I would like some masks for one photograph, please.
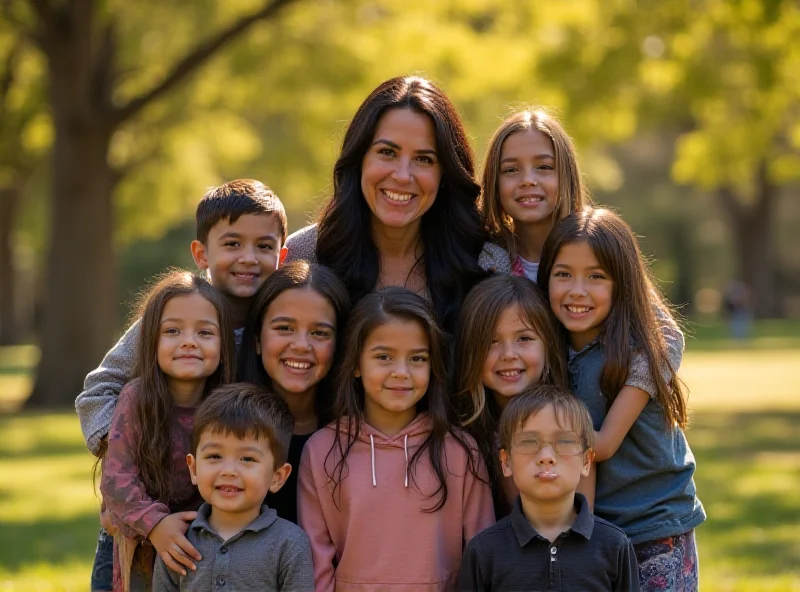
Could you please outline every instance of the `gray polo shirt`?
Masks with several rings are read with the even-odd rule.
[[[196,563],[197,571],[187,570],[187,576],[182,576],[168,569],[159,556],[155,565],[153,585],[153,592],[172,591],[194,591],[235,592],[256,590],[263,591],[314,591],[311,549],[307,535],[296,525],[278,517],[276,511],[262,505],[261,514],[244,530],[225,541],[214,532],[208,522],[211,506],[204,502],[187,532],[187,538],[203,556],[203,560]]]

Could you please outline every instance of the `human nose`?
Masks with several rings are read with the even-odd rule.
[[[516,358],[517,354],[514,343],[510,341],[502,342],[501,359],[507,360]]]
[[[243,263],[256,263],[257,261],[254,248],[251,246],[244,246],[241,250],[239,256],[239,261]]]
[[[409,158],[402,157],[395,160],[395,167],[392,176],[394,180],[400,183],[406,183],[410,182],[412,174],[411,171],[411,163]]]
[[[183,331],[181,335],[181,347],[196,348],[197,344],[195,333],[191,331]]]
[[[292,347],[296,350],[305,351],[310,349],[310,343],[308,338],[308,334],[304,331],[297,331],[292,342]]]
[[[521,186],[534,186],[538,185],[537,173],[535,169],[531,167],[526,167],[523,171],[521,182]]]
[[[237,460],[230,458],[224,460],[222,467],[222,474],[226,476],[236,476],[238,473],[238,465]]]
[[[586,294],[586,290],[583,281],[579,278],[574,278],[570,284],[569,289],[569,294],[572,296],[582,296]]]
[[[407,378],[409,375],[407,364],[403,362],[398,362],[396,366],[392,369],[391,375],[396,378]]]
[[[537,452],[538,457],[537,462],[539,464],[555,464],[556,460],[556,454],[552,442],[545,441],[540,443],[540,447],[538,453]]]

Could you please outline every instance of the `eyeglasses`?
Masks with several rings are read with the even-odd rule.
[[[580,439],[575,436],[567,435],[563,435],[552,441],[547,441],[532,435],[527,435],[516,439],[513,443],[513,449],[522,454],[536,454],[548,443],[556,454],[564,456],[574,456],[580,454],[584,451],[584,447]]]

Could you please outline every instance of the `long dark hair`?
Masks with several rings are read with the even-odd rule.
[[[455,353],[454,399],[460,422],[475,439],[486,463],[492,483],[499,479],[501,475],[495,440],[501,412],[491,392],[487,393],[482,381],[482,371],[500,316],[509,307],[517,305],[523,320],[542,340],[545,346],[545,361],[542,375],[538,383],[564,388],[568,386],[566,365],[561,346],[561,338],[556,320],[546,299],[538,287],[525,277],[496,276],[485,280],[474,287],[467,296],[462,307],[456,334]]]
[[[380,271],[380,255],[373,240],[371,228],[371,213],[361,191],[362,161],[372,141],[380,118],[389,109],[409,109],[428,116],[434,125],[437,150],[442,168],[442,175],[436,198],[430,209],[422,216],[420,230],[424,252],[422,257],[427,287],[440,322],[450,333],[454,329],[461,302],[471,287],[486,275],[477,262],[486,238],[477,203],[481,189],[475,180],[474,159],[461,119],[448,97],[435,85],[424,78],[409,76],[388,80],[375,89],[360,106],[347,130],[340,155],[334,167],[333,194],[318,218],[317,261],[331,267],[343,279],[354,303],[376,287]]]
[[[327,300],[333,308],[336,316],[336,325],[334,358],[332,368],[335,368],[341,347],[343,329],[351,304],[349,296],[343,283],[331,270],[324,266],[303,261],[295,261],[280,267],[263,284],[255,296],[245,325],[240,352],[238,358],[237,381],[256,384],[268,389],[272,389],[272,381],[265,369],[258,351],[258,344],[266,312],[270,304],[281,294],[287,290],[294,289],[310,288]],[[315,401],[318,424],[323,425],[331,420],[331,398],[330,373],[318,385]]]
[[[633,231],[618,215],[608,209],[586,209],[569,215],[556,224],[544,243],[537,282],[549,299],[549,284],[551,272],[560,249],[567,244],[583,242],[589,245],[600,265],[613,282],[611,309],[601,328],[600,336],[604,345],[606,357],[600,381],[600,387],[609,408],[626,381],[633,347],[641,348],[646,356],[657,391],[655,399],[661,404],[668,426],[686,427],[687,410],[683,388],[668,358],[666,342],[656,315],[657,308],[670,317],[670,309],[654,282]],[[661,372],[662,368],[671,370],[671,378],[666,382]]]
[[[445,335],[439,327],[430,304],[422,297],[404,288],[390,287],[369,294],[356,304],[352,312],[346,335],[346,350],[336,375],[334,412],[337,419],[335,440],[326,458],[326,473],[329,459],[339,459],[328,476],[333,481],[333,496],[336,501],[336,490],[345,476],[346,462],[349,451],[358,439],[364,419],[365,394],[361,380],[354,377],[366,340],[375,329],[393,319],[409,320],[419,323],[427,335],[429,344],[431,374],[427,391],[417,404],[417,411],[428,411],[432,421],[432,430],[414,454],[410,462],[412,481],[414,477],[414,468],[427,448],[430,462],[438,478],[439,486],[430,496],[440,495],[438,501],[425,511],[437,511],[445,505],[448,494],[446,480],[445,438],[449,434],[466,450],[469,461],[468,469],[477,475],[476,453],[468,443],[463,432],[453,428],[454,413],[448,396],[447,353]]]
[[[219,367],[206,380],[203,399],[217,386],[229,383],[232,379],[235,350],[232,327],[223,297],[208,281],[187,271],[175,270],[166,274],[146,293],[141,297],[138,309],[141,320],[141,328],[133,374],[139,381],[138,390],[134,403],[134,418],[140,436],[134,447],[134,461],[147,492],[152,498],[166,503],[171,498],[173,477],[171,432],[175,419],[173,399],[169,391],[166,378],[158,363],[158,347],[162,314],[167,303],[175,297],[197,293],[212,304],[216,310],[220,329],[221,351]]]

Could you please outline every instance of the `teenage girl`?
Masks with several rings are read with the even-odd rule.
[[[498,519],[508,514],[518,493],[511,478],[503,478],[498,458],[499,451],[498,430],[499,418],[511,398],[536,384],[556,385],[564,389],[567,385],[566,364],[561,350],[557,323],[544,296],[536,285],[524,278],[511,276],[495,276],[481,282],[470,291],[462,307],[456,334],[455,357],[455,403],[462,424],[476,440],[488,469]]]
[[[552,310],[565,329],[569,355],[568,364],[572,389],[589,407],[596,432],[595,459],[600,462],[596,472],[595,513],[622,528],[636,548],[642,590],[696,590],[698,577],[694,530],[707,517],[696,493],[693,477],[696,465],[683,431],[687,423],[687,410],[683,388],[676,375],[682,352],[682,336],[652,280],[632,230],[620,217],[606,209],[572,213],[555,226],[543,248],[538,284],[546,290]]]
[[[297,523],[297,473],[303,448],[313,432],[331,420],[331,389],[326,378],[334,363],[340,333],[350,307],[350,300],[344,283],[326,266],[297,261],[282,266],[267,279],[255,297],[243,336],[242,348],[239,355],[239,380],[270,388],[285,400],[294,418],[294,428],[287,459],[293,470],[281,489],[267,495],[266,503],[285,519]]]
[[[186,271],[174,271],[163,277],[144,297],[140,306],[141,336],[138,346],[133,380],[123,388],[111,422],[106,449],[102,455],[101,490],[106,511],[103,521],[115,530],[114,590],[144,590],[149,585],[156,553],[176,572],[185,573],[200,556],[184,535],[202,501],[191,481],[186,461],[189,452],[195,409],[212,389],[231,380],[234,351],[233,331],[225,311],[223,298],[207,281]]]
[[[495,522],[491,496],[485,468],[472,438],[453,426],[446,379],[446,341],[428,301],[404,288],[387,288],[365,296],[353,309],[346,336],[346,351],[336,379],[335,411],[338,419],[312,436],[303,452],[299,480],[299,522],[311,540],[316,590],[329,591],[335,588],[441,590],[454,589],[464,546],[479,531]]]
[[[592,201],[583,183],[573,143],[559,122],[552,116],[541,110],[520,112],[506,118],[491,139],[485,160],[482,184],[482,210],[488,229],[494,241],[507,250],[511,258],[512,273],[535,281],[543,244],[555,222],[574,211],[578,211]]]

